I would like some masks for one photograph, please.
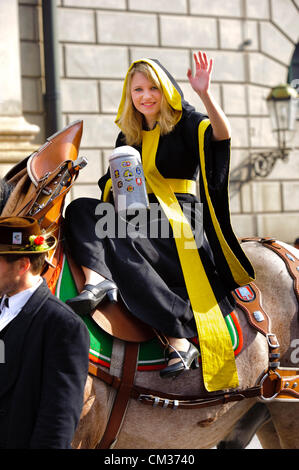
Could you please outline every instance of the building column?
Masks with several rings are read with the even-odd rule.
[[[0,16],[1,20],[0,37],[0,145],[0,175],[9,165],[7,164],[14,164],[30,154],[37,147],[30,143],[35,136],[39,131],[39,127],[28,123],[23,116],[22,105],[21,78],[20,51],[19,19],[18,14],[18,0],[0,0]]]

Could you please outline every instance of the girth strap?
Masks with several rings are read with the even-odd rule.
[[[129,400],[131,397],[131,392],[134,382],[138,356],[139,344],[131,342],[126,342],[124,362],[123,363],[123,373],[122,378],[119,383],[118,392],[113,405],[112,411],[103,436],[100,442],[96,447],[98,449],[107,449],[111,448],[115,445],[118,433],[119,433],[127,408]]]
[[[179,399],[160,398],[162,397],[160,396],[141,394],[137,400],[145,404],[150,405],[154,407],[158,406],[164,408],[168,408],[174,409],[178,408],[183,409],[196,409],[225,404],[231,402],[240,401],[246,398],[252,398],[261,396],[261,386],[256,386],[243,390],[230,391],[230,392],[218,394],[214,396],[212,394],[209,398],[185,399],[187,400]]]

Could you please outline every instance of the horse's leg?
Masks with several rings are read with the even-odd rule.
[[[276,402],[275,404],[274,402],[267,405],[270,412],[273,423],[277,433],[279,437],[280,443],[281,448],[288,449],[299,449],[299,408],[298,403]]]
[[[263,449],[281,449],[280,440],[275,428],[273,422],[270,417],[270,419],[258,429],[256,433],[261,445]]]
[[[217,449],[242,449],[246,447],[250,442],[257,431],[264,423],[270,419],[270,414],[266,406],[262,403],[256,403],[237,423],[232,431],[221,441],[217,444]]]
[[[108,399],[108,395],[107,388],[104,383],[88,375],[84,393],[84,403],[79,423],[71,446],[76,449],[93,449],[100,440],[105,430],[107,421],[107,408],[105,405]]]

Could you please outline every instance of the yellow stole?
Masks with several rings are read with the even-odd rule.
[[[205,386],[208,391],[222,390],[228,388],[234,388],[238,386],[238,377],[231,339],[224,319],[202,264],[189,222],[186,218],[167,179],[160,174],[156,166],[155,161],[160,135],[160,129],[158,125],[153,131],[143,131],[142,150],[142,156],[144,172],[148,184],[158,200],[170,223],[174,234],[176,246],[197,328],[201,354],[203,377]],[[202,136],[209,123],[207,119],[201,130]],[[203,145],[201,145],[201,154],[203,151]]]

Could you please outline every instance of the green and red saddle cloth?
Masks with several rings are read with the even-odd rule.
[[[98,364],[109,368],[110,364],[113,344],[113,337],[104,331],[94,322],[92,318],[88,316],[81,317],[88,329],[90,336],[90,344],[89,357],[91,361]],[[158,338],[154,338],[146,342],[140,343],[138,359],[137,369],[141,371],[148,371],[163,369],[167,363],[164,356],[164,350]],[[76,296],[78,292],[65,255],[64,254],[62,262],[62,268],[56,286],[55,295],[63,301]],[[236,316],[233,312],[224,318],[231,338],[235,356],[239,354],[243,345],[243,338],[241,328]],[[197,337],[190,340],[196,345],[198,345]]]

